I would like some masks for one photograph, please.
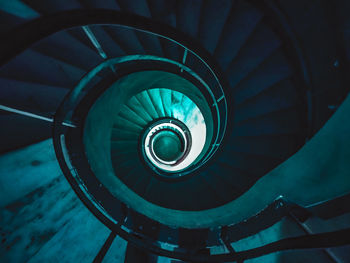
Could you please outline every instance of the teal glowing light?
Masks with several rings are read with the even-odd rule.
[[[203,115],[197,105],[188,97],[184,94],[174,90],[162,88],[156,88],[145,90],[134,96],[144,101],[150,96],[155,109],[162,111],[163,117],[177,120],[184,124],[190,135],[191,141],[186,141],[184,131],[174,123],[161,123],[148,130],[144,143],[145,154],[150,162],[156,167],[168,172],[180,172],[194,164],[202,152],[206,142],[207,130]],[[162,130],[166,125],[169,129]],[[187,149],[186,156],[182,156]],[[130,101],[134,100],[131,97]]]
[[[184,149],[183,148],[183,142],[181,139],[175,132],[167,130],[163,130],[157,134],[153,140],[153,151],[158,158],[167,162],[175,161],[180,158],[183,153]]]

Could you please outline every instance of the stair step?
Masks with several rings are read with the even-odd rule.
[[[185,116],[183,121],[188,127],[192,127],[193,126],[192,119],[192,114],[187,114],[193,112],[193,110],[197,107],[193,102],[193,101],[188,98],[188,97],[184,95],[182,102],[183,112]]]
[[[10,113],[11,114],[0,114],[0,136],[7,139],[2,141],[0,148],[0,152],[4,152],[24,147],[31,144],[50,138],[52,135],[52,123],[36,119],[30,118],[26,116],[19,115]],[[25,131],[25,136],[23,132],[23,131]]]
[[[111,141],[121,140],[125,140],[127,141],[132,140],[136,140],[136,142],[139,138],[139,134],[135,132],[126,131],[126,130],[119,128],[118,129],[114,128],[113,127],[111,134]]]
[[[230,142],[230,150],[235,152],[253,154],[265,156],[279,159],[283,160],[294,154],[298,147],[298,145],[293,135],[273,135],[271,136],[254,136],[244,137],[242,136],[238,137],[234,137]]]
[[[107,58],[111,58],[123,56],[125,55],[125,53],[122,49],[111,37],[107,32],[106,29],[109,26],[93,25],[88,27],[89,28],[101,47],[104,52],[107,56]]]
[[[156,20],[157,21],[163,22],[167,24],[175,27],[176,25],[176,10],[178,1],[176,0],[170,0],[166,1],[160,0],[148,0],[148,7],[150,11],[152,19]]]
[[[201,8],[203,1],[182,1],[178,3],[177,14],[177,24],[176,26],[178,30],[187,34],[192,37],[196,38],[198,34],[199,24],[201,13]]]
[[[106,0],[102,1],[98,0],[80,0],[81,4],[86,8],[94,8],[111,9],[117,11],[121,10],[120,9],[119,4],[118,6],[117,1],[113,0]]]
[[[17,26],[24,23],[28,21],[27,19],[22,17],[18,17],[19,14],[15,13],[16,14],[12,14],[0,9],[0,31],[3,35],[4,34],[10,31]],[[36,14],[32,16],[36,18]],[[12,10],[7,10],[10,11]]]
[[[158,36],[154,35],[144,32],[139,31],[135,31],[135,33],[138,39],[146,53],[152,55],[161,56],[163,55],[162,48],[159,41]],[[120,6],[123,11],[129,12],[146,17],[151,17],[151,14],[146,0],[136,0],[132,2],[123,0],[119,0],[118,2]]]
[[[130,121],[134,123],[140,127],[143,128],[147,125],[147,121],[142,118],[142,116],[140,116],[138,112],[134,112],[131,108],[126,105],[128,104],[124,104],[122,108],[119,113],[119,116]]]
[[[138,114],[138,116],[139,116],[148,123],[152,121],[153,120],[152,116],[149,115],[147,111],[142,104],[141,104],[139,99],[135,96],[128,101],[127,106],[134,112]]]
[[[142,91],[144,92],[140,93],[135,96],[144,109],[147,113],[152,119],[153,120],[159,118],[159,116],[153,103],[147,91]]]
[[[37,12],[21,1],[17,0],[10,1],[12,2],[5,1],[1,3],[0,8],[1,12],[0,19],[1,22],[5,21],[7,22],[11,21],[12,22],[6,25],[13,25],[18,23],[22,23],[24,19],[33,19],[38,17],[39,16],[38,12]]]
[[[126,167],[130,167],[134,166],[134,159],[137,154],[137,153],[135,150],[131,152],[123,154],[119,154],[119,152],[114,152],[113,149],[111,155],[112,161],[116,166],[123,168]]]
[[[250,188],[254,182],[280,164],[282,160],[278,159],[260,155],[258,156],[253,154],[245,153],[239,153],[232,151],[231,152],[230,156],[227,156],[226,159],[221,159],[228,165],[232,168],[232,172],[237,171],[247,175],[243,182],[247,180],[251,183],[249,187],[242,183],[241,185],[242,189],[245,185],[247,187],[246,189]]]
[[[89,70],[97,65],[102,62],[102,58],[98,56],[99,55],[86,46],[81,42],[65,31],[61,31],[46,38],[37,43],[33,47],[34,50],[46,56],[55,58],[56,59],[79,68],[85,71],[89,71]]]
[[[152,19],[169,25],[176,28],[176,24],[177,16],[176,18],[177,1],[175,0],[161,1],[163,0],[152,0],[148,1]],[[162,47],[164,57],[180,62],[180,49],[178,45],[174,43],[169,40],[159,37],[159,41]]]
[[[242,103],[246,100],[252,97],[256,96],[260,93],[274,85],[292,76],[293,72],[289,64],[281,50],[278,49],[268,58],[260,65],[245,79],[235,88],[235,101],[238,105]]]
[[[232,5],[233,5],[233,1],[227,0],[221,1],[204,1],[202,7],[199,27],[198,38],[203,46],[211,53],[214,53],[215,48],[218,42],[222,31],[228,17],[230,13]]]
[[[4,78],[14,79],[24,81],[59,87],[72,88],[80,79],[85,73],[84,71],[51,57],[46,56],[30,49],[25,51],[18,56],[14,58],[0,69],[0,76]]]
[[[162,57],[163,57],[163,50],[158,36],[150,33],[138,31],[136,31],[136,34],[146,53],[146,54],[151,55]]]
[[[160,89],[160,91],[163,107],[164,112],[167,117],[172,117],[173,115],[172,106],[172,99],[171,101],[172,95],[172,91],[169,89]]]
[[[227,72],[229,80],[231,87],[235,88],[240,81],[245,78],[267,58],[281,45],[281,41],[273,31],[268,27],[262,23],[260,23],[240,51],[236,58],[232,62],[228,68]]]
[[[41,112],[46,113],[50,112],[54,113],[64,97],[69,90],[64,88],[44,85],[14,80],[12,79],[0,78],[0,95],[1,93],[0,103],[9,106],[20,109],[26,109],[31,110],[37,112]]]
[[[49,14],[55,12],[69,10],[82,8],[78,0],[66,0],[56,1],[36,0],[23,0],[21,1],[27,4],[27,5],[36,11],[42,14]]]
[[[249,37],[253,32],[258,23],[262,20],[263,14],[258,10],[246,1],[240,1],[234,6],[235,10],[232,10],[228,18],[224,27],[215,51],[214,54],[222,68],[226,70],[233,59],[234,60],[240,50],[244,45]]]
[[[296,134],[300,133],[301,129],[301,125],[297,110],[294,106],[291,108],[285,109],[274,112],[268,113],[265,115],[259,116],[253,119],[247,119],[235,124],[234,132],[234,136],[254,136],[270,134]]]
[[[238,105],[235,110],[235,121],[240,122],[249,119],[257,118],[259,116],[266,115],[266,114],[290,108],[294,105],[298,105],[302,103],[302,100],[298,99],[297,91],[289,79],[286,79],[267,89],[246,101],[242,104]]]
[[[150,18],[151,16],[151,14],[149,10],[147,1],[145,0],[133,0],[132,2],[127,0],[117,0],[118,3],[121,8],[122,11],[132,13]]]
[[[111,156],[113,164],[117,166],[122,168],[126,167],[130,167],[134,166],[139,163],[140,160],[138,154],[138,150],[136,147],[132,147],[128,149],[127,149],[123,152],[118,151],[117,148],[115,151],[113,147],[111,147]],[[133,162],[135,162],[135,165],[133,165]]]
[[[138,143],[138,141],[137,140],[127,141],[121,140],[117,140],[119,141],[112,141],[111,144],[111,148],[114,153],[116,152],[120,152],[121,153],[125,151],[130,151],[132,149],[137,149]]]
[[[151,100],[153,105],[157,112],[159,117],[166,117],[166,115],[164,111],[164,108],[160,92],[160,90],[155,88],[153,89],[149,89],[146,91],[148,94]]]
[[[91,41],[86,33],[83,29],[83,27],[76,27],[68,29],[65,31],[74,38],[85,45],[87,47],[96,55],[93,56],[98,56],[98,54],[96,50],[96,48]]]
[[[115,25],[116,26],[105,26],[106,31],[114,41],[127,55],[138,54],[146,54],[146,53],[136,34],[135,30],[128,28]]]
[[[144,128],[139,125],[126,119],[123,117],[119,116],[117,120],[115,122],[114,127],[118,128],[119,129],[123,128],[125,131],[134,132],[140,133],[142,130]]]

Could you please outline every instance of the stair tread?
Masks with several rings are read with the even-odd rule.
[[[254,182],[280,164],[282,160],[263,156],[256,157],[256,155],[247,153],[238,153],[232,151],[229,156],[222,156],[217,162],[224,162],[227,166],[231,167],[232,171],[237,171],[244,174],[247,174],[247,177],[243,178],[245,183],[241,183],[241,187],[247,186],[251,187]]]
[[[112,141],[111,144],[111,151],[114,158],[118,156],[127,155],[132,155],[133,158],[138,158],[138,150],[137,152],[138,146],[138,141]]]
[[[85,71],[89,70],[97,65],[102,62],[102,58],[99,57],[98,54],[86,46],[81,42],[65,31],[61,31],[46,38],[35,44],[33,47],[34,50],[46,56],[55,58],[68,64],[72,65],[81,69]]]
[[[245,135],[248,136],[260,135],[269,134],[297,134],[301,132],[301,125],[297,109],[294,107],[285,109],[274,112],[267,113],[266,115],[257,116],[256,118],[248,119],[235,124],[234,131],[234,135],[239,136]]]
[[[144,108],[151,117],[152,119],[156,119],[159,118],[158,112],[153,104],[153,102],[150,97],[148,92],[147,91],[143,91],[143,92],[136,95],[136,96],[139,101],[143,106]]]
[[[178,2],[175,0],[161,1],[163,0],[148,0],[149,5],[149,9],[151,13],[152,19],[169,25],[176,28],[177,21],[176,23],[177,18],[176,11]],[[180,49],[178,45],[167,39],[159,37],[159,41],[162,48],[164,57],[169,58],[176,61],[180,61]]]
[[[228,68],[227,71],[228,76],[231,87],[235,88],[238,83],[247,76],[256,68],[278,48],[281,44],[281,40],[277,36],[271,29],[262,23],[260,23],[245,44],[240,50],[237,56],[232,62]]]
[[[1,68],[0,73],[0,77],[19,80],[48,85],[72,88],[80,79],[85,73],[84,71],[51,57],[46,56],[30,49],[23,52]]]
[[[0,103],[4,105],[21,109],[23,108],[37,112],[41,112],[45,113],[50,112],[54,113],[64,97],[70,90],[64,88],[44,85],[4,78],[0,78],[0,95],[1,93]]]
[[[221,66],[225,71],[231,62],[237,55],[239,51],[260,21],[263,15],[261,12],[245,1],[239,1],[235,6],[235,10],[232,10],[228,18],[221,35],[214,54]]]
[[[255,119],[259,116],[263,116],[267,114],[290,108],[294,106],[300,105],[303,101],[298,98],[297,92],[288,78],[267,89],[257,95],[253,97],[241,104],[237,105],[235,112],[235,122],[239,122],[244,121],[248,119]]]
[[[21,148],[34,143],[50,138],[52,135],[52,123],[36,119],[31,118],[24,116],[10,113],[8,114],[0,114],[0,136],[7,139],[2,141],[0,149],[0,152],[4,152],[15,149]],[[23,131],[25,131],[25,136],[23,135]],[[4,112],[0,110],[0,113]]]
[[[111,147],[115,148],[113,149],[118,149],[119,151],[120,147],[126,147],[131,146],[129,147],[133,146],[137,147],[137,145],[138,141],[136,140],[118,140],[116,141],[111,141]]]
[[[152,118],[148,112],[141,103],[137,96],[133,96],[128,102],[127,104],[130,109],[131,109],[136,113],[144,120],[148,123],[152,121],[155,118]]]
[[[135,31],[128,28],[123,27],[115,25],[116,26],[105,26],[105,30],[114,41],[114,42],[118,44],[121,49],[128,55],[135,54],[144,54],[146,53],[138,38],[135,33]]]
[[[235,99],[237,104],[240,104],[251,97],[253,97],[274,85],[288,78],[292,78],[293,71],[281,50],[276,50],[276,51],[252,72],[251,72],[249,76],[240,82],[235,88]]]
[[[157,112],[159,117],[164,117],[166,116],[164,110],[164,108],[160,92],[160,90],[156,88],[152,88],[154,89],[149,89],[146,91],[148,94],[151,100],[153,105]]]
[[[104,1],[96,0],[84,0],[80,2],[84,7],[89,8],[97,8],[110,9],[118,11],[120,10],[119,4],[118,6],[117,1],[113,0],[102,0]]]
[[[158,36],[150,33],[137,31],[136,34],[146,53],[146,54],[151,55],[162,57],[163,57],[163,50]]]
[[[82,7],[78,0],[69,0],[55,1],[35,0],[23,0],[21,1],[27,4],[27,5],[38,12],[42,14],[49,14],[56,11],[56,12],[61,11],[67,10],[78,9]]]
[[[199,27],[198,38],[202,44],[209,52],[213,53],[218,42],[223,28],[231,10],[232,4],[233,6],[233,1],[227,0],[222,1],[204,1],[201,12],[200,23]]]
[[[297,150],[297,143],[293,135],[286,135],[284,136],[260,136],[238,137],[233,137],[230,141],[230,150],[233,151],[242,153],[243,152],[251,154],[263,155],[264,156],[271,157],[283,160],[287,158]]]
[[[133,13],[138,15],[147,17],[151,17],[151,15],[150,11],[148,7],[148,4],[146,0],[133,0],[132,2],[128,0],[117,0],[118,3],[122,11],[132,12]]]
[[[201,6],[203,2],[204,1],[180,1],[177,10],[177,26],[176,24],[177,29],[195,38],[198,34],[199,23],[200,19],[201,11]]]
[[[163,52],[162,53],[162,48],[159,41],[158,36],[144,32],[139,31],[135,31],[136,36],[147,54],[162,56]],[[149,9],[148,4],[146,0],[136,0],[132,2],[123,0],[118,0],[119,4],[123,11],[132,12],[132,13],[146,17],[151,17],[151,13]]]
[[[93,26],[89,26],[90,29],[99,43],[102,49],[105,53],[107,56],[107,58],[111,58],[118,57],[125,55],[125,53],[122,49],[110,36],[106,31],[107,26],[95,25],[91,25]]]
[[[26,22],[31,18],[37,17],[39,15],[34,11],[33,10],[33,14],[29,15],[31,17],[19,17],[16,10],[15,12],[13,9],[14,13],[11,13],[13,14],[7,12],[7,11],[11,12],[13,10],[6,10],[0,9],[0,32],[3,33],[9,32],[11,30],[17,26]]]
[[[171,98],[172,91],[169,89],[160,89],[160,94],[162,99],[163,109],[166,117],[172,117],[173,115],[172,109],[173,107]]]
[[[113,128],[111,132],[111,141],[124,140],[135,140],[137,141],[139,137],[139,134],[134,132],[132,132],[122,129],[117,129]]]
[[[118,118],[115,122],[114,126],[121,129],[122,128],[127,131],[134,132],[138,132],[138,133],[142,131],[143,127],[133,122],[129,121],[130,120],[123,118],[125,117],[118,116]]]
[[[125,119],[126,119],[142,128],[146,126],[144,125],[147,125],[147,121],[144,119],[142,118],[144,117],[137,112],[136,112],[132,109],[126,104],[124,104],[121,109],[118,115],[119,116]]]

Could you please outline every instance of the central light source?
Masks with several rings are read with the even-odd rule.
[[[191,151],[192,141],[191,135],[189,129],[182,122],[172,118],[167,118],[159,120],[152,124],[150,126],[145,132],[142,146],[146,159],[151,165],[151,166],[167,172],[177,172],[188,166],[185,161],[185,167],[183,164],[189,152]]]
[[[160,130],[154,137],[152,141],[152,149],[156,157],[162,161],[166,163],[169,162],[175,162],[180,159],[184,152],[184,139],[178,134],[174,131],[170,129],[163,129],[165,130]]]
[[[141,104],[137,104],[139,108],[136,108],[136,103],[148,103],[145,111],[139,112],[139,116],[145,116],[144,122],[148,122],[141,133],[140,142],[141,151],[143,159],[149,167],[150,167],[159,175],[169,176],[173,178],[188,174],[189,168],[194,166],[200,159],[203,155],[203,150],[206,143],[207,133],[207,127],[202,113],[198,106],[188,97],[184,94],[175,90],[160,88],[145,90],[131,98],[127,104],[137,113]],[[148,121],[151,114],[159,116],[152,121]],[[127,111],[123,116],[127,118],[134,113]]]

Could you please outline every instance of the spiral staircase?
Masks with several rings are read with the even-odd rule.
[[[324,42],[317,50],[300,42],[307,41],[306,33],[294,23],[303,14],[297,7],[304,4],[276,1],[235,1],[79,0],[69,1],[18,0],[0,2],[0,18],[2,31],[0,81],[1,137],[0,178],[2,193],[1,233],[3,246],[0,251],[1,262],[182,262],[291,262],[295,259],[323,262],[345,262],[350,259],[347,232],[333,232],[349,226],[347,210],[337,204],[332,206],[338,219],[325,222],[318,218],[333,204],[323,197],[307,205],[291,201],[268,187],[245,208],[231,206],[271,173],[283,165],[310,141],[343,101],[348,91],[346,74],[342,71],[322,69],[321,54],[319,64],[306,56],[328,45]],[[324,249],[293,254],[266,254],[281,250],[307,247]],[[265,250],[262,246],[284,238],[287,245]],[[334,68],[344,67],[348,64],[345,58],[334,60]],[[294,242],[290,237],[304,233],[309,234]],[[318,229],[328,230],[328,234],[317,236]],[[264,199],[265,192],[271,192],[272,199]],[[334,249],[327,248],[341,245],[345,247]]]

